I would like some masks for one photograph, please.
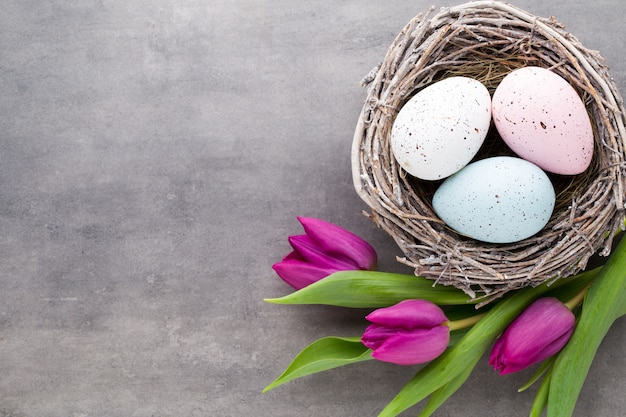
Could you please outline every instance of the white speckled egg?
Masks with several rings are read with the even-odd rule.
[[[391,144],[394,157],[402,168],[412,176],[425,180],[436,180],[446,178],[467,165],[479,150],[487,134],[491,119],[491,97],[486,87],[478,81],[467,77],[451,77],[435,83],[418,92],[400,110],[393,124],[391,134]]]
[[[478,240],[491,243],[510,243],[519,241],[532,236],[541,230],[549,221],[555,205],[555,191],[546,173],[534,164],[520,158],[505,156],[498,156],[485,159],[472,163],[444,181],[435,193],[432,202],[434,210],[445,224],[459,233]]]
[[[495,125],[501,137],[518,156],[532,162],[548,172],[565,175],[573,175],[581,173],[589,166],[593,155],[594,141],[591,122],[583,102],[573,87],[563,78],[549,70],[538,67],[524,67],[511,72],[502,80],[494,93],[492,104],[492,112]]]

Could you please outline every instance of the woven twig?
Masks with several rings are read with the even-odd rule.
[[[368,93],[356,128],[352,151],[353,180],[358,194],[371,209],[371,218],[394,238],[405,256],[398,260],[414,268],[416,274],[430,278],[441,284],[455,286],[474,296],[491,300],[511,290],[569,276],[585,268],[589,258],[594,254],[609,255],[613,232],[623,226],[625,197],[624,181],[626,169],[625,159],[626,121],[623,101],[609,74],[603,58],[595,51],[588,50],[554,18],[540,18],[508,4],[495,1],[478,1],[443,9],[433,15],[434,10],[416,17],[405,26],[395,39],[382,63],[363,80]],[[445,225],[432,210],[431,199],[437,184],[412,178],[400,168],[394,159],[389,141],[392,124],[399,110],[415,93],[438,80],[455,75],[469,76],[483,82],[492,93],[502,78],[513,69],[530,65],[547,68],[569,81],[581,96],[591,118],[595,137],[594,160],[585,173],[572,177],[550,176],[557,191],[557,204],[549,223],[535,236],[513,244],[498,245],[479,242],[459,235]],[[498,154],[509,152],[502,146],[496,131],[492,128],[481,153]]]

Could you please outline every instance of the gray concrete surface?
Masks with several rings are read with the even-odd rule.
[[[360,214],[365,207],[352,190],[349,161],[350,143],[364,95],[358,81],[380,60],[395,35],[413,16],[429,7],[459,3],[431,2],[232,0],[0,1],[0,417],[209,416],[374,416],[409,378],[414,370],[370,362],[302,379],[261,395],[261,391],[303,346],[328,334],[357,335],[364,329],[363,312],[320,307],[284,307],[265,304],[261,299],[288,293],[290,289],[276,277],[270,267],[288,251],[287,235],[301,232],[295,215],[322,217],[352,230],[369,239],[379,251],[381,270],[406,271],[393,260],[398,251],[391,240]],[[626,2],[614,0],[552,2],[521,0],[514,3],[540,16],[554,15],[587,46],[603,53],[622,92],[626,91],[626,58],[624,54]],[[516,393],[529,374],[498,377],[483,361],[468,382],[439,412],[439,416],[526,417],[534,392]],[[620,319],[605,339],[580,397],[576,417],[614,417],[624,415],[626,322]]]

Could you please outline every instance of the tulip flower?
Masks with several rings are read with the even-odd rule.
[[[544,360],[557,353],[566,345],[574,330],[575,322],[575,317],[568,307],[557,299],[550,297],[545,297],[536,300],[512,322],[495,343],[490,355],[489,364],[502,375],[520,371]]]
[[[400,365],[413,365],[427,362],[441,355],[447,347],[450,339],[450,329],[447,324],[448,320],[442,310],[434,303],[423,300],[405,300],[393,306],[377,309],[365,317],[372,324],[367,327],[361,339],[362,343],[367,347],[373,350],[372,357],[381,361],[394,363]]]
[[[305,230],[305,235],[290,236],[288,240],[293,250],[279,262],[273,265],[273,268],[282,279],[296,289],[301,289],[335,272],[350,270],[373,270],[376,266],[377,256],[373,247],[360,237],[338,226],[316,218],[297,217]]]

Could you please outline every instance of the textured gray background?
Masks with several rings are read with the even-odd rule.
[[[227,1],[171,0],[0,1],[0,27],[0,417],[209,416],[374,416],[415,371],[372,361],[299,380],[262,395],[261,391],[307,343],[326,335],[360,335],[365,312],[313,306],[289,307],[264,304],[262,298],[284,295],[291,289],[274,275],[270,265],[288,252],[287,235],[301,232],[296,215],[321,217],[361,234],[378,248],[382,270],[409,272],[393,260],[398,251],[391,240],[360,214],[365,207],[352,188],[349,158],[352,135],[365,94],[358,81],[382,59],[394,36],[413,16],[429,7],[458,4],[438,1],[327,1],[245,0]],[[555,16],[588,47],[602,51],[622,92],[626,90],[626,59],[624,55],[626,2],[621,0],[519,1],[515,4],[540,16]],[[439,411],[438,416],[526,416],[534,392],[516,393],[530,373],[499,378],[483,360],[465,386]],[[603,342],[580,398],[575,416],[620,417],[626,407],[625,320],[619,320]]]

